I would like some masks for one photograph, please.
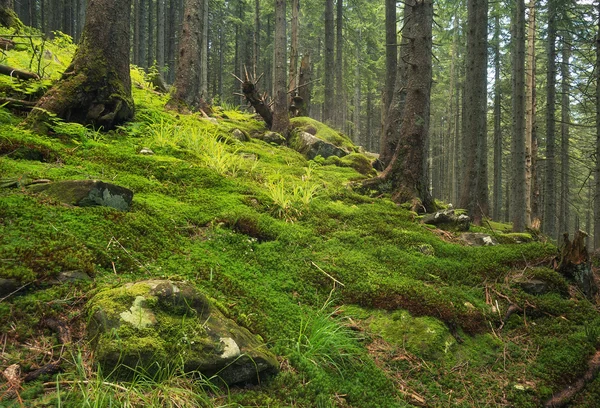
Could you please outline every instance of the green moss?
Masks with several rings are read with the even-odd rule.
[[[309,132],[307,133],[314,133],[315,136],[339,147],[344,147],[354,149],[354,145],[348,137],[324,124],[308,117],[297,117],[289,119],[292,127],[301,129],[304,131],[310,130],[309,127],[317,131]]]

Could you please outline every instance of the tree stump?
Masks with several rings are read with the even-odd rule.
[[[564,240],[560,250],[560,256],[558,263],[557,271],[567,278],[575,282],[589,300],[593,300],[595,296],[598,292],[598,288],[594,278],[593,272],[589,255],[585,243],[587,234],[582,231],[576,231],[573,241],[570,241],[568,232],[563,234]]]

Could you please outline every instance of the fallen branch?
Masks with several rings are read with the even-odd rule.
[[[311,264],[317,268],[318,270],[331,279],[336,283],[342,286],[343,287],[345,287],[345,285],[341,282],[326,272],[315,263],[311,261]]]
[[[42,367],[28,373],[22,380],[27,383],[35,380],[39,377],[43,375],[51,375],[61,371],[60,362],[56,362],[50,363]]]
[[[9,76],[24,80],[28,80],[32,79],[39,80],[40,78],[36,73],[21,70],[8,66],[4,65],[0,65],[0,74]]]
[[[36,102],[22,100],[10,98],[0,98],[0,105],[5,106],[11,109],[19,110],[24,111],[31,111],[36,104]]]
[[[573,384],[569,385],[554,396],[543,405],[547,408],[553,408],[566,406],[576,394],[580,392],[587,384],[594,380],[600,370],[600,351],[597,351],[588,364],[588,369],[586,373]]]
[[[86,385],[91,383],[92,384],[97,384],[99,381],[90,381],[86,380],[80,381],[68,381],[64,380],[66,381],[48,382],[43,384],[44,387],[64,385],[73,385],[82,384]],[[128,392],[129,390],[127,388],[120,385],[104,381],[103,380],[100,384],[118,389],[122,391]]]

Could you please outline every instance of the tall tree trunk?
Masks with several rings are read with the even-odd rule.
[[[337,0],[336,15],[336,50],[335,73],[335,94],[336,102],[335,104],[336,108],[334,114],[336,127],[343,132],[345,123],[344,116],[346,107],[346,103],[343,80],[343,0]]]
[[[360,45],[362,42],[362,32],[360,27],[357,34],[356,55],[355,78],[355,82],[354,86],[355,90],[354,95],[354,104],[353,127],[353,139],[355,144],[362,145],[360,131],[361,90],[361,77],[360,62],[361,60]]]
[[[201,52],[200,56],[201,60],[201,86],[200,88],[201,98],[208,99],[208,42],[209,14],[209,0],[202,0],[202,11]]]
[[[513,113],[513,133],[511,149],[511,169],[512,173],[511,194],[511,220],[513,224],[513,231],[518,232],[524,231],[526,227],[526,203],[525,174],[526,170],[525,139],[525,28],[525,9],[524,0],[517,0],[514,14],[513,31],[513,78],[512,91]]]
[[[274,54],[274,62],[275,70],[274,72],[275,94],[273,114],[273,123],[272,130],[280,133],[286,136],[289,126],[289,120],[287,99],[286,68],[287,63],[286,52],[286,0],[275,0],[275,31]]]
[[[255,19],[254,24],[253,47],[253,73],[256,78],[259,65],[260,47],[260,32],[261,28],[260,19],[260,0],[255,0]]]
[[[562,41],[561,85],[562,90],[561,101],[561,182],[559,214],[559,232],[564,233],[570,231],[570,225],[569,220],[570,216],[569,207],[569,176],[570,170],[569,155],[570,145],[569,140],[570,134],[569,130],[570,118],[570,71],[569,62],[571,55],[571,37],[566,29]]]
[[[311,59],[309,54],[305,54],[302,59],[300,65],[299,78],[298,85],[299,83],[298,95],[302,100],[302,105],[298,113],[298,116],[309,116],[311,106],[312,84],[312,72]]]
[[[494,167],[493,200],[493,205],[492,218],[497,221],[501,221],[502,199],[502,180],[503,138],[501,123],[502,108],[501,103],[502,99],[501,88],[500,71],[501,67],[500,62],[501,58],[500,51],[500,19],[499,12],[496,11],[494,21],[494,42],[493,40],[495,76],[494,77]]]
[[[488,0],[468,0],[468,24],[466,66],[467,71],[465,89],[464,135],[463,156],[465,158],[463,182],[460,201],[460,206],[467,209],[475,224],[480,225],[488,210],[487,157],[487,22]]]
[[[138,55],[139,60],[138,64],[142,67],[148,67],[147,46],[149,36],[148,23],[148,0],[139,0],[139,19],[140,23],[139,43],[133,45],[138,47],[137,55]]]
[[[596,138],[596,158],[594,180],[595,184],[594,201],[594,249],[600,248],[600,20],[599,18],[596,42],[596,65],[595,69],[596,91]],[[597,8],[598,15],[600,18],[600,3]]]
[[[158,67],[161,72],[165,65],[165,0],[157,0],[157,5],[156,9],[157,13],[156,20],[157,29],[156,46],[156,59]]]
[[[335,65],[334,54],[334,25],[333,0],[325,0],[325,42],[324,65],[324,89],[323,122],[331,124],[334,118],[335,96],[334,89],[334,69]]]
[[[204,107],[205,103],[201,96],[201,65],[200,56],[202,44],[201,31],[202,33],[202,20],[201,16],[202,12],[203,0],[185,0],[184,7],[184,16],[181,36],[179,44],[178,62],[174,86],[175,90],[167,104],[167,108],[173,110],[185,113],[191,111],[195,111]]]
[[[396,75],[398,54],[397,47],[398,46],[397,41],[398,32],[397,25],[397,0],[385,0],[385,5],[386,49],[386,68],[385,87],[383,93],[383,102],[382,109],[384,113],[383,122],[381,123],[385,123],[385,116],[391,102],[394,88]]]
[[[433,202],[428,189],[427,172],[427,140],[429,128],[430,96],[432,77],[432,42],[433,0],[410,0],[406,5],[410,10],[411,17],[407,20],[403,34],[407,41],[405,45],[408,49],[406,93],[406,101],[404,109],[404,119],[400,127],[400,139],[393,157],[387,168],[376,179],[366,180],[365,185],[383,182],[390,182],[393,190],[392,199],[399,203],[412,202],[414,210],[432,210]]]
[[[108,130],[130,119],[133,115],[134,108],[131,90],[130,67],[130,28],[131,0],[90,0],[82,40],[69,67],[65,71],[61,79],[44,95],[28,118],[28,122],[35,126],[39,124],[39,120],[46,116],[45,111],[49,111],[66,120],[96,126]]]
[[[18,27],[19,20],[13,8],[14,8],[13,4],[13,0],[0,0],[0,26],[10,28],[14,28]]]
[[[296,95],[298,83],[298,41],[299,19],[299,0],[292,0],[292,8],[291,31],[290,56],[289,74],[288,85],[290,98]]]
[[[527,40],[526,87],[525,124],[525,144],[526,164],[525,193],[525,207],[526,211],[525,218],[525,226],[530,227],[532,223],[532,205],[534,176],[534,164],[535,160],[534,153],[534,138],[536,123],[536,102],[535,85],[536,74],[535,51],[535,28],[536,24],[535,15],[535,0],[530,0],[529,7],[529,14]]]
[[[455,18],[453,24],[453,35],[451,57],[450,80],[450,89],[447,108],[447,127],[446,131],[447,137],[447,143],[445,149],[448,156],[448,160],[447,164],[444,168],[444,181],[446,192],[445,199],[449,202],[453,202],[455,193],[454,188],[454,180],[458,175],[454,173],[455,167],[454,163],[457,159],[454,146],[457,135],[454,131],[454,122],[456,118],[458,108],[455,104],[455,97],[457,80],[457,76],[458,48],[458,19]]]
[[[544,207],[543,230],[547,235],[553,238],[557,239],[556,220],[556,204],[555,169],[556,165],[555,148],[555,137],[556,79],[556,26],[557,0],[548,0],[548,25],[547,44],[548,48],[547,57],[547,82],[546,87],[547,91],[546,116],[546,157],[544,190],[544,198],[545,202]]]
[[[383,125],[383,132],[380,145],[380,153],[379,160],[381,164],[381,169],[385,168],[389,165],[396,150],[400,135],[399,131],[403,118],[406,95],[406,89],[408,66],[407,62],[409,57],[409,45],[412,38],[408,31],[412,17],[412,7],[405,3],[403,14],[403,23],[402,38],[400,52],[400,57],[396,66],[397,71],[395,77],[395,82],[389,106],[385,115],[385,121]]]

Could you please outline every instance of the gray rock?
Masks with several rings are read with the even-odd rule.
[[[434,225],[441,229],[445,229],[459,231],[468,231],[470,227],[470,218],[465,214],[458,213],[453,209],[445,209],[432,214],[426,214],[421,221],[425,224]]]
[[[58,284],[81,281],[90,281],[94,280],[86,273],[81,271],[63,271],[58,274],[51,283]]]
[[[234,129],[231,133],[232,137],[237,140],[241,142],[248,142],[250,139],[248,135],[239,129]]]
[[[161,367],[181,361],[185,372],[199,372],[208,377],[214,377],[228,384],[255,383],[278,370],[278,362],[274,355],[269,352],[261,340],[245,328],[239,326],[232,320],[227,318],[200,292],[192,284],[163,280],[148,280],[101,292],[92,298],[87,306],[90,316],[89,330],[95,350],[96,360],[106,372],[112,372],[121,377],[131,376],[131,368],[137,367],[150,373]]]
[[[254,134],[253,137],[254,138],[273,144],[278,145],[282,145],[286,143],[286,140],[282,135],[275,132],[268,132],[264,133]]]
[[[21,286],[17,280],[11,279],[0,278],[0,298],[4,297],[12,293],[18,289]]]
[[[290,147],[304,155],[309,160],[311,160],[318,156],[322,156],[325,159],[332,156],[343,157],[349,154],[348,152],[343,149],[306,132],[300,131],[293,134],[290,143]]]
[[[536,279],[531,279],[529,280],[521,281],[517,282],[524,292],[534,295],[541,295],[549,293],[553,290],[552,285],[548,282]]]
[[[38,193],[43,193],[53,197],[67,204],[83,207],[96,206],[105,206],[124,211],[128,210],[131,204],[133,197],[133,192],[126,188],[112,184],[96,180],[69,180],[46,184],[32,185],[28,187],[32,191]]]
[[[498,242],[491,236],[487,234],[483,233],[464,233],[460,235],[460,239],[469,245],[474,246],[493,246],[498,245]]]

